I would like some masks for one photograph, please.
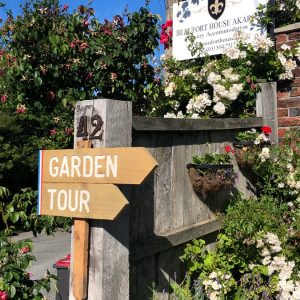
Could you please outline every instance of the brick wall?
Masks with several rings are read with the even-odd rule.
[[[278,136],[281,138],[288,129],[300,126],[300,63],[294,72],[295,79],[290,84],[282,85],[278,84],[277,99],[278,123]],[[276,44],[277,49],[280,49],[281,45],[284,44],[290,45],[292,47],[298,42],[300,42],[300,23],[297,23],[275,30]]]

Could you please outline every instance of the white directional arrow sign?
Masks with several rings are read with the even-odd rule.
[[[43,215],[62,216],[77,218],[93,219],[114,220],[128,203],[127,200],[117,186],[110,184],[92,184],[70,183],[43,183],[39,190],[38,213]]]
[[[85,183],[138,184],[142,183],[147,176],[158,164],[145,148],[139,147],[127,148],[113,148],[81,149],[59,150],[40,150],[39,155],[39,181],[57,183],[62,182]]]

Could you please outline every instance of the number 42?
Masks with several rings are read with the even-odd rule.
[[[103,122],[102,118],[98,115],[93,115],[91,118],[91,126],[94,127],[94,128],[89,137],[89,134],[87,129],[88,121],[87,116],[84,116],[80,117],[79,123],[77,129],[77,137],[82,137],[84,141],[85,140],[88,140],[88,136],[90,140],[95,139],[97,139],[102,140],[103,134]]]

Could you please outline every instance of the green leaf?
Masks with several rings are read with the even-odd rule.
[[[13,223],[16,223],[19,219],[19,215],[20,217],[19,212],[13,212],[12,214],[11,212],[10,218]]]
[[[42,80],[40,77],[36,77],[34,80],[34,84],[37,86],[41,86],[43,81]]]
[[[14,206],[11,204],[10,204],[6,207],[6,211],[11,213],[14,212]]]
[[[8,293],[11,298],[13,298],[15,296],[16,292],[16,290],[15,286],[11,285],[10,287],[9,285],[9,292]]]
[[[9,195],[9,191],[6,187],[0,186],[0,196],[1,198],[6,197],[10,196]]]
[[[62,101],[63,106],[66,107],[68,102],[68,99],[67,98],[63,98]]]
[[[19,94],[17,98],[19,102],[23,102],[23,100],[25,95],[26,94],[23,93]]]
[[[4,279],[6,282],[10,282],[13,278],[13,273],[8,271],[9,272],[5,272],[4,275]]]
[[[38,109],[38,110],[42,110],[43,106],[39,101],[35,101],[34,103],[34,107]]]

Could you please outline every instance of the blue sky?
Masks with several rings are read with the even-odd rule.
[[[140,7],[145,6],[145,0],[112,0],[108,1],[102,0],[94,0],[91,6],[95,9],[95,13],[98,19],[102,21],[106,18],[111,20],[113,16],[117,14],[122,14],[122,13],[127,5],[130,12],[137,11]],[[155,14],[159,14],[164,21],[165,17],[165,0],[150,0],[150,11]],[[76,9],[80,4],[87,5],[88,0],[60,0],[61,5],[68,4],[71,10]],[[18,14],[19,11],[19,5],[25,2],[25,0],[2,0],[2,2],[5,2],[7,7],[11,9]],[[1,9],[0,17],[5,18],[5,16],[3,13],[3,9]]]

